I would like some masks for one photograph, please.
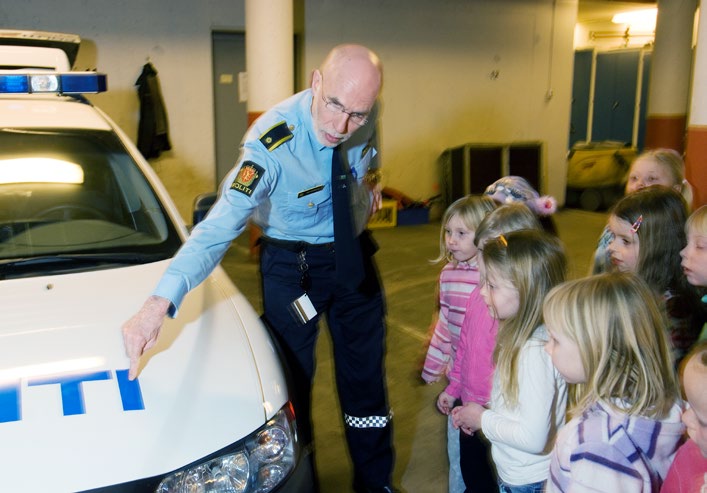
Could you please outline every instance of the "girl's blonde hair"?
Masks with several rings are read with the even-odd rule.
[[[686,246],[685,224],[687,217],[687,211],[684,199],[673,189],[664,186],[654,185],[639,190],[622,198],[611,210],[612,215],[633,225],[640,242],[637,263],[635,272],[646,281],[656,294],[662,295],[667,289],[673,289],[679,292],[689,292],[682,270],[680,252]]]
[[[483,196],[468,195],[453,202],[446,210],[442,217],[440,235],[440,255],[431,262],[436,263],[445,260],[449,262],[455,261],[446,248],[445,233],[448,223],[452,217],[457,216],[460,218],[466,228],[475,232],[486,215],[495,209],[497,205],[491,198]]]
[[[655,297],[642,279],[633,273],[616,273],[601,274],[568,282],[554,288],[545,299],[543,310],[546,323],[553,332],[563,334],[577,344],[587,381],[576,385],[570,395],[570,413],[576,416],[597,401],[602,401],[620,412],[660,419],[667,415],[679,396],[679,388],[667,336],[667,320]]]
[[[476,231],[474,242],[477,247],[481,247],[486,240],[513,231],[524,229],[533,229],[540,230],[542,227],[536,215],[523,203],[510,203],[501,206],[489,213],[479,225]]]
[[[688,218],[685,224],[685,233],[688,234],[691,232],[696,233],[700,235],[707,235],[707,205],[703,205],[693,212]],[[477,234],[478,236],[478,229]]]
[[[692,188],[685,176],[685,164],[681,154],[672,149],[661,148],[648,150],[640,154],[633,162],[640,160],[650,159],[666,168],[670,173],[673,180],[673,185],[684,198],[689,211],[693,200],[693,195]]]
[[[542,301],[551,288],[565,279],[567,264],[566,256],[561,242],[553,235],[537,230],[519,230],[488,240],[483,249],[483,260],[487,275],[505,280],[517,289],[519,294],[519,309],[515,315],[500,321],[494,355],[494,360],[502,394],[511,408],[518,404],[518,387],[519,355],[526,342],[532,338],[537,328],[542,322]]]

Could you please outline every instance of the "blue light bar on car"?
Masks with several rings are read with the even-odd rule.
[[[0,94],[21,94],[44,93],[71,94],[96,93],[107,91],[107,79],[105,74],[90,72],[84,73],[83,72],[57,74],[53,73],[31,74],[0,74]]]

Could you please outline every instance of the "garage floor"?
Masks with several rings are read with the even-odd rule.
[[[394,439],[396,452],[395,485],[410,493],[442,492],[447,490],[446,418],[435,410],[436,396],[444,389],[444,382],[425,386],[418,374],[425,354],[429,327],[432,317],[436,284],[441,265],[430,264],[428,260],[437,256],[440,222],[373,230],[380,247],[376,257],[386,293],[388,308],[387,325],[388,329],[386,362],[389,398],[394,414]],[[313,412],[316,458],[322,493],[347,493],[351,481],[351,467],[345,447],[340,414],[335,393],[330,342],[327,331],[322,330],[317,352],[318,367],[313,394]],[[606,222],[606,214],[566,209],[553,216],[569,256],[571,277],[580,277],[586,273],[599,235]],[[233,245],[222,264],[237,285],[260,312],[261,306],[257,263],[249,258],[247,234],[243,234]]]

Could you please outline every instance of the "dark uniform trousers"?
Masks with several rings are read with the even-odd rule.
[[[325,313],[333,345],[336,380],[339,400],[344,417],[344,426],[349,450],[354,467],[354,486],[358,490],[364,491],[390,485],[393,465],[392,430],[385,383],[384,362],[385,347],[384,300],[376,268],[372,258],[375,248],[367,231],[360,236],[365,267],[365,279],[357,290],[348,290],[336,282],[334,245],[311,245],[301,242],[286,242],[263,238],[261,253],[261,270],[263,286],[264,317],[286,355],[291,381],[295,391],[294,402],[302,443],[311,443],[311,390],[315,367],[315,349],[318,333],[318,318]],[[299,322],[291,311],[290,304],[304,293],[303,285],[308,287],[307,292],[318,314],[306,324]],[[309,279],[306,284],[302,283],[302,251]]]

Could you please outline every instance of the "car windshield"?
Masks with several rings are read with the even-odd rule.
[[[64,129],[5,129],[0,129],[0,278],[25,277],[113,267],[130,263],[147,263],[172,257],[181,244],[177,231],[145,177],[115,134],[109,131]]]

